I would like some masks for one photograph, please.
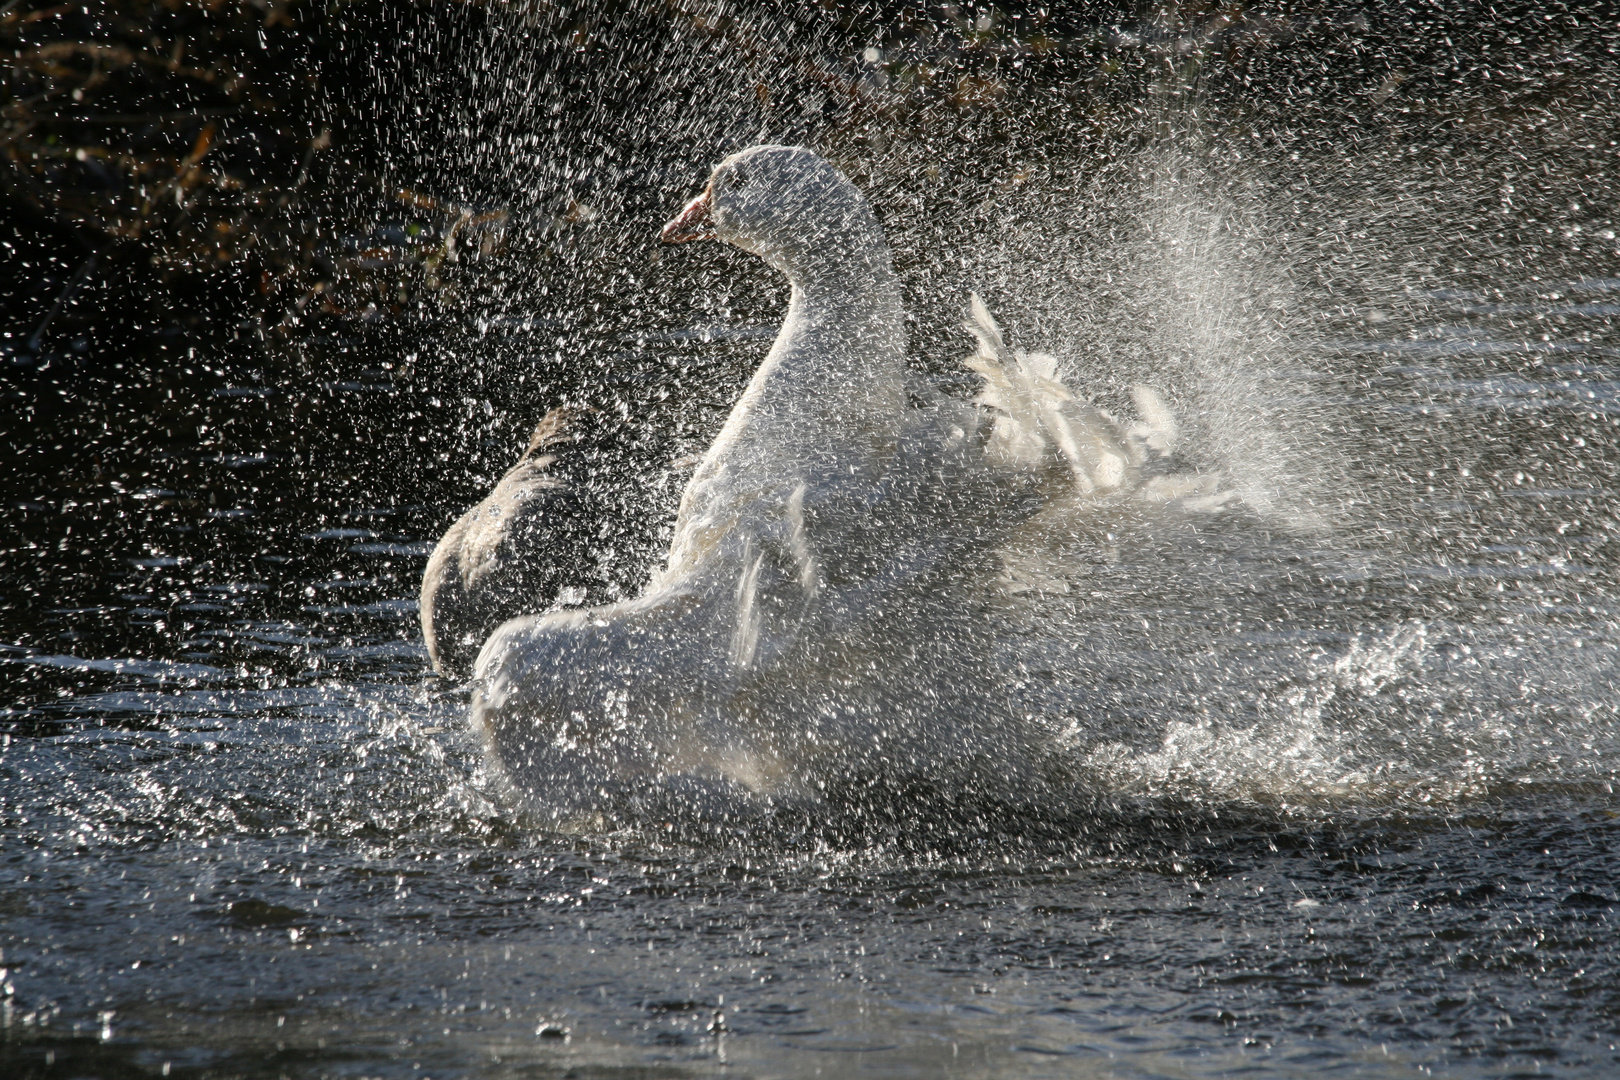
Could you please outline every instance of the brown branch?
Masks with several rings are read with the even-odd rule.
[[[46,122],[96,124],[127,124],[172,122],[203,118],[240,116],[250,111],[247,106],[214,107],[164,113],[119,113],[74,115],[66,113],[48,114],[32,113],[29,119],[36,123]],[[266,110],[253,110],[261,113]]]
[[[13,27],[41,21],[75,11],[79,5],[62,5],[33,12],[19,13],[9,9],[15,8],[16,2],[7,5],[8,9],[0,18],[0,27],[8,29]]]
[[[80,56],[99,62],[106,60],[118,67],[129,67],[139,64],[185,77],[195,78],[208,83],[229,82],[239,77],[234,72],[184,66],[175,60],[125,46],[95,42],[57,41],[35,47],[0,62],[14,68],[31,69],[59,78],[81,73],[49,62]]]

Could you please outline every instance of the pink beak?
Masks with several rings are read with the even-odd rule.
[[[716,234],[710,215],[710,200],[712,188],[706,187],[704,191],[694,198],[670,221],[662,229],[660,239],[668,244],[716,238]]]

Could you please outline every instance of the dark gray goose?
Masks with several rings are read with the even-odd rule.
[[[537,425],[523,454],[486,498],[464,513],[440,539],[425,568],[420,595],[420,619],[424,640],[435,671],[447,677],[465,678],[488,634],[508,619],[557,608],[607,602],[635,591],[639,563],[634,550],[648,541],[645,516],[637,516],[637,496],[646,480],[644,464],[626,446],[621,426],[591,408],[555,408]]]

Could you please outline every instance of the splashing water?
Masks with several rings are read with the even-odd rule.
[[[1441,13],[1348,9],[1297,20],[1178,12],[1078,26],[1018,8],[920,24],[635,2],[603,13],[545,4],[402,17],[420,61],[391,86],[386,180],[467,209],[467,225],[412,326],[355,323],[282,345],[156,339],[149,351],[13,384],[0,657],[8,697],[0,753],[0,1071],[409,1076],[606,1069],[806,1075],[851,1061],[899,1075],[1193,1075],[1333,1069],[1347,1076],[1609,1074],[1615,1069],[1617,817],[1617,405],[1612,30],[1539,7],[1486,26]],[[723,153],[764,140],[811,143],[868,192],[896,248],[915,370],[965,396],[965,295],[982,292],[1018,346],[1054,353],[1068,382],[1122,416],[1131,383],[1156,386],[1178,414],[1184,463],[1238,486],[1243,505],[1205,514],[1071,506],[1010,546],[990,611],[996,707],[1056,734],[1037,783],[978,769],[972,787],[890,790],[857,778],[817,808],[722,822],[669,812],[602,835],[552,836],[503,800],[464,725],[464,693],[425,677],[412,597],[431,542],[513,462],[538,418],[564,399],[623,422],[622,456],[599,469],[602,503],[625,508],[600,588],[633,594],[662,554],[686,459],[706,446],[766,346],[785,297],[770,273],[727,249],[658,251],[652,237]]]
[[[1465,689],[1454,673],[1431,661],[1427,628],[1416,624],[1370,642],[1356,635],[1346,652],[1310,672],[1296,685],[1284,684],[1257,695],[1259,718],[1249,727],[1231,727],[1170,721],[1160,748],[1136,753],[1115,742],[1090,751],[1086,762],[1103,783],[1152,797],[1215,803],[1239,802],[1326,807],[1459,804],[1507,789],[1611,792],[1613,784],[1614,731],[1602,701],[1593,697],[1574,707],[1543,703],[1542,710],[1500,711],[1490,692],[1477,683]],[[1485,657],[1468,650],[1469,661],[1458,666],[1498,692],[1512,649],[1505,656]],[[1603,691],[1589,682],[1585,694]]]

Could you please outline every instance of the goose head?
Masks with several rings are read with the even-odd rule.
[[[829,163],[807,148],[760,144],[724,159],[714,169],[707,185],[661,232],[665,243],[715,238],[757,255],[795,281],[862,269],[888,271],[889,257],[882,229],[861,191]]]

